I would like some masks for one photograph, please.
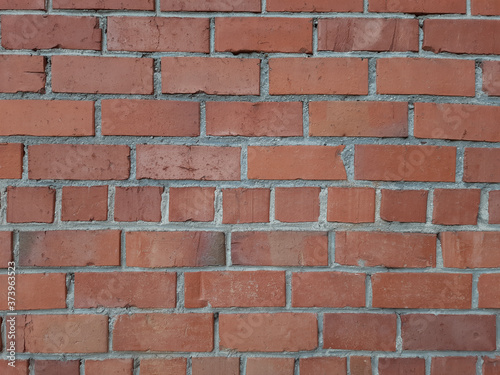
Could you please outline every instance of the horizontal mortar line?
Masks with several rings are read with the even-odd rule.
[[[334,272],[367,274],[370,275],[381,273],[399,273],[404,274],[408,273],[431,274],[456,274],[471,275],[495,274],[500,272],[500,268],[470,268],[466,269],[458,268],[444,268],[434,267],[420,268],[410,267],[398,268],[355,266],[339,265],[338,263],[324,266],[265,266],[245,265],[188,267],[160,267],[152,268],[148,267],[118,266],[63,266],[57,267],[37,266],[16,266],[17,274],[62,273],[102,273],[125,272],[139,273],[146,272],[160,273],[193,272],[218,272],[222,271],[243,272],[254,272],[258,271],[279,272],[290,271],[294,273],[330,273]],[[0,269],[0,274],[7,274],[7,269]]]
[[[36,50],[26,49],[1,49],[0,55],[70,56],[118,57],[147,58],[176,57],[203,57],[220,58],[253,59],[267,57],[271,59],[288,58],[359,58],[363,59],[368,58],[426,58],[460,60],[472,60],[495,61],[500,60],[500,55],[494,54],[474,54],[443,52],[438,54],[428,51],[417,52],[407,51],[351,51],[341,52],[321,50],[314,56],[308,53],[284,52],[268,52],[236,53],[221,51],[217,51],[213,54],[201,52],[177,51],[164,52],[138,51],[127,51],[109,50],[105,52],[94,50],[64,49],[40,49]]]
[[[214,17],[228,18],[243,17],[251,17],[270,18],[274,17],[283,18],[373,18],[437,19],[490,20],[499,20],[500,16],[469,15],[458,13],[425,14],[393,12],[308,12],[290,12],[282,11],[250,12],[193,11],[161,11],[157,14],[154,10],[116,10],[111,9],[107,10],[103,9],[99,10],[85,9],[53,9],[49,11],[41,10],[0,10],[0,14],[25,15],[31,14],[46,15],[89,16],[101,17],[118,16],[159,17],[195,18]]]

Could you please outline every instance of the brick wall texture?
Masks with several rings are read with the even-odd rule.
[[[500,375],[500,2],[496,0],[0,0],[0,375]],[[8,262],[16,263],[15,326],[10,320]],[[9,366],[9,333],[15,327],[16,368]]]

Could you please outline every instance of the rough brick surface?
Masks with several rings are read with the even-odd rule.
[[[445,375],[500,375],[500,112],[500,1],[493,0],[0,0],[0,311],[0,374],[12,375]],[[13,317],[15,299],[17,348],[13,349]],[[16,368],[9,360],[17,350]]]

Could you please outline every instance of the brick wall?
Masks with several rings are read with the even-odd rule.
[[[489,0],[0,0],[0,261],[1,374],[32,375],[394,375],[500,375],[500,2]],[[16,368],[9,365],[8,261],[16,262]]]

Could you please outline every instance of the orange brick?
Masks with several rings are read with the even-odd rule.
[[[270,200],[270,190],[261,188],[252,189],[238,188],[236,189],[222,189],[223,199],[223,223],[230,224],[264,222],[269,222]]]
[[[130,232],[126,233],[127,266],[132,267],[187,267],[206,266],[225,265],[225,237],[223,232],[150,232]],[[143,256],[147,253],[147,257]]]
[[[500,232],[444,232],[440,234],[441,238],[443,256],[444,260],[444,266],[452,268],[493,268],[500,267],[500,254],[497,250],[500,245]]]
[[[312,19],[302,18],[293,18],[225,17],[215,19],[215,50],[237,53],[254,51],[261,52],[283,52],[312,53],[312,31],[313,27],[312,23]]]
[[[75,186],[64,186],[62,189],[62,198],[61,221],[104,221],[107,219],[108,211],[108,186],[103,186],[81,187]]]
[[[116,359],[94,360],[85,360],[85,375],[132,375],[134,366],[133,365],[133,359],[124,358],[126,359]]]
[[[282,271],[253,271],[237,272],[222,271],[218,272],[195,272],[185,273],[185,308],[200,308],[208,306],[215,307],[262,307],[285,306],[285,273]]]
[[[318,221],[320,208],[319,196],[321,189],[314,187],[294,187],[289,188],[275,188],[275,218],[282,222],[314,222]]]
[[[7,49],[27,49],[31,50],[60,48],[64,49],[101,50],[101,38],[102,32],[99,26],[99,20],[95,17],[80,17],[52,15],[33,15],[26,14],[22,15],[1,15],[2,29],[2,46]]]
[[[192,359],[192,375],[218,375],[222,374],[227,375],[240,375],[240,359],[233,357],[206,357],[202,358],[196,357]]]
[[[329,19],[319,19],[318,26],[318,50],[335,51],[341,52],[360,51],[418,51],[419,45],[418,37],[419,33],[418,19],[404,19],[364,18],[331,18]]]
[[[205,352],[213,351],[214,334],[213,329],[213,314],[205,314],[148,313],[124,315],[118,316],[114,326],[113,337],[113,350],[118,351],[156,351]],[[130,337],[136,337],[136,340],[130,340]]]
[[[386,221],[409,222],[418,222],[425,223],[426,221],[428,191],[422,190],[395,190],[381,189],[381,197],[380,218]]]
[[[472,275],[468,274],[408,273],[379,273],[372,275],[373,307],[380,308],[410,308],[419,309],[423,308],[442,309],[470,309],[472,301]]]
[[[153,17],[109,17],[107,26],[108,44],[108,50],[125,51],[160,52],[192,52],[209,53],[209,19],[205,18],[175,18]]]
[[[476,225],[479,212],[481,189],[435,189],[434,191],[433,224],[452,225]]]
[[[404,102],[387,102],[328,101],[324,102],[310,102],[309,107],[309,136],[356,137],[407,137],[408,133],[408,104]]]
[[[227,102],[206,102],[206,131],[208,135],[221,136],[279,137],[303,136],[302,113],[302,103],[298,102]]]
[[[270,76],[269,81],[269,90],[271,95],[282,95],[293,94],[302,95],[306,94],[329,95],[364,95],[368,94],[368,60],[356,58],[274,58],[269,61]]]
[[[317,319],[315,314],[309,313],[270,313],[250,314],[219,314],[219,323],[220,347],[226,350],[234,350],[240,352],[254,351],[257,352],[269,352],[288,351],[292,352],[317,349],[318,343]]]
[[[347,307],[365,307],[365,275],[358,273],[324,272],[296,272],[292,274],[292,306],[297,307],[330,307],[334,308]]]
[[[160,375],[165,372],[171,375],[186,375],[187,365],[187,360],[184,358],[174,358],[164,359],[149,358],[145,359],[140,359],[140,369],[141,375]]]
[[[188,93],[193,93],[203,92],[207,94],[224,95],[259,95],[260,91],[260,59],[225,58],[203,57],[163,57],[161,61],[162,69],[162,90],[165,94]]]
[[[464,171],[463,182],[500,182],[500,149],[492,148],[465,148]]]
[[[15,55],[2,55],[0,58],[0,70],[2,79],[0,81],[0,92],[8,93],[25,92],[38,92],[43,93],[45,89],[45,81],[46,77],[45,72],[45,58],[41,56]]]
[[[232,261],[233,265],[286,266],[324,266],[328,265],[328,241],[327,234],[323,232],[295,232],[277,231],[275,232],[233,232],[231,238],[231,245]]]
[[[114,217],[116,221],[124,221],[128,222],[135,221],[156,222],[160,222],[162,217],[161,207],[163,187],[147,186],[141,186],[139,187],[116,187],[115,196],[115,200]]]
[[[208,222],[214,220],[215,210],[214,204],[215,196],[215,188],[207,187],[185,187],[181,188],[170,188],[169,197],[169,220],[174,222],[191,221],[197,221]]]
[[[46,223],[51,223],[54,221],[55,205],[55,190],[48,187],[7,187],[7,222],[12,223],[27,223],[31,222]]]
[[[12,143],[0,143],[0,179],[20,179],[22,176],[23,161],[24,151],[24,147],[22,144]]]
[[[382,94],[415,95],[467,96],[475,96],[475,62],[471,60],[436,59],[416,58],[386,58],[377,60],[377,93]]]
[[[371,188],[342,188],[332,187],[328,189],[328,203],[327,220],[333,222],[346,222],[355,223],[374,222],[375,218],[375,189]]]
[[[344,265],[357,266],[365,266],[369,267],[382,266],[390,268],[399,268],[403,267],[416,268],[434,267],[436,263],[436,234],[412,233],[368,232],[337,232],[335,236],[335,258],[336,262]]]
[[[317,146],[301,145],[299,146],[248,146],[248,179],[255,179],[282,180],[295,180],[299,179],[314,180],[346,180],[346,171],[341,156],[344,146]]]

